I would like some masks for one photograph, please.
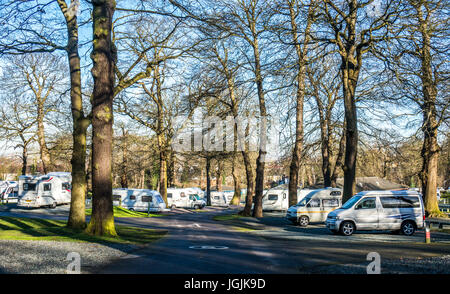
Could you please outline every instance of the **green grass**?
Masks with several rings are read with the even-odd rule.
[[[0,240],[35,240],[56,241],[79,242],[111,243],[130,244],[144,244],[156,241],[165,235],[167,231],[130,227],[120,226],[116,226],[118,237],[100,237],[87,234],[81,230],[74,230],[66,227],[66,221],[62,221],[41,219],[6,217],[0,217]]]
[[[244,217],[243,216],[236,214],[231,214],[229,215],[221,215],[213,217],[214,220],[219,221],[229,221],[236,220],[242,217]]]
[[[157,214],[151,214],[153,213],[147,214],[146,212],[142,212],[132,211],[116,206],[113,207],[114,217],[159,217],[163,215]],[[86,215],[91,215],[92,213],[92,209],[86,209]]]

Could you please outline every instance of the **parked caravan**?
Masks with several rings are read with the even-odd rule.
[[[299,224],[301,226],[307,226],[311,222],[326,222],[328,213],[340,207],[342,203],[342,189],[336,188],[325,188],[323,189],[314,190],[309,193],[294,206],[290,207],[287,212],[286,218],[295,224]]]
[[[167,200],[169,208],[187,208],[200,209],[206,206],[206,201],[200,197],[197,193],[196,189],[188,188],[168,188],[167,191]]]
[[[0,199],[2,203],[16,203],[18,200],[18,182],[14,181],[0,181]]]
[[[120,188],[116,189],[113,189],[113,204],[120,206],[126,209],[134,211],[151,212],[159,212],[166,211],[166,205],[161,196],[157,191],[146,189],[135,189]]]
[[[229,202],[230,203],[226,197],[230,195],[224,195],[226,194],[222,191],[212,191],[210,192],[211,206],[219,206],[224,207],[229,206]],[[230,200],[231,202],[231,199]]]
[[[399,231],[408,236],[413,235],[416,230],[424,227],[424,207],[421,194],[416,191],[406,190],[397,190],[395,191],[364,191],[356,194],[350,199],[340,208],[328,214],[326,225],[328,229],[335,233],[338,232],[346,236],[350,236],[357,230],[388,230]]]
[[[69,204],[71,200],[71,174],[68,172],[53,172],[46,175],[25,175],[19,176],[19,196],[18,207],[31,207],[35,208],[40,207],[50,207],[54,208],[58,205]]]
[[[276,189],[276,187],[265,192],[265,193],[262,200],[262,207],[263,211],[286,211],[289,207],[288,190],[282,189]]]

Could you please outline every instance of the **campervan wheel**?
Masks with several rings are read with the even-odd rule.
[[[298,220],[298,224],[303,227],[304,227],[308,226],[309,222],[309,220],[308,216],[301,216]]]

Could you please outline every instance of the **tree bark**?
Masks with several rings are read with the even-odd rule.
[[[92,111],[93,115],[92,122],[92,178],[93,202],[92,215],[86,230],[89,234],[117,236],[114,223],[112,199],[112,144],[113,130],[112,132],[113,118],[112,105],[114,94],[114,64],[116,57],[116,51],[111,40],[112,20],[115,8],[115,1],[111,0],[92,0],[93,8],[93,50],[91,57],[93,62],[92,75],[94,80],[94,84],[92,104]]]
[[[211,159],[210,157],[206,157],[206,193],[207,205],[210,206],[211,206],[211,194],[210,196],[211,188],[210,190],[211,182],[210,175]]]
[[[306,57],[308,47],[308,43],[310,39],[309,34],[312,23],[312,15],[315,5],[315,1],[311,1],[308,11],[307,24],[304,32],[305,38],[304,36],[303,49],[301,46],[299,41],[295,7],[297,1],[288,0],[291,29],[290,33],[291,33],[297,56],[297,65],[298,69],[296,77],[297,84],[296,95],[296,126],[294,147],[290,166],[289,175],[288,191],[289,195],[289,207],[297,204],[297,199],[298,177],[300,166],[300,162],[303,146],[303,138],[304,134],[303,127],[303,111],[305,91]]]

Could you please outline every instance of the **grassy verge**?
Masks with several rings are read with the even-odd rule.
[[[231,214],[227,215],[220,215],[213,217],[214,220],[219,221],[230,221],[237,220],[243,217],[243,216],[236,214]]]
[[[167,231],[130,227],[120,226],[116,226],[116,230],[119,236],[117,237],[103,237],[93,236],[85,233],[81,230],[73,230],[66,227],[66,221],[62,221],[41,219],[6,217],[0,217],[0,240],[30,240],[53,241],[82,242],[107,243],[132,244],[144,244],[156,241],[165,235]]]
[[[120,207],[115,206],[113,207],[114,217],[159,217],[163,215],[159,214],[151,214],[153,213],[148,214],[145,212],[140,212],[128,210]],[[86,215],[91,215],[92,213],[92,209],[86,209]]]
[[[249,232],[257,230],[253,226],[243,223],[240,221],[243,216],[236,214],[231,214],[227,215],[220,215],[213,217],[213,220],[223,222],[230,226],[231,229],[235,231],[244,232]]]

